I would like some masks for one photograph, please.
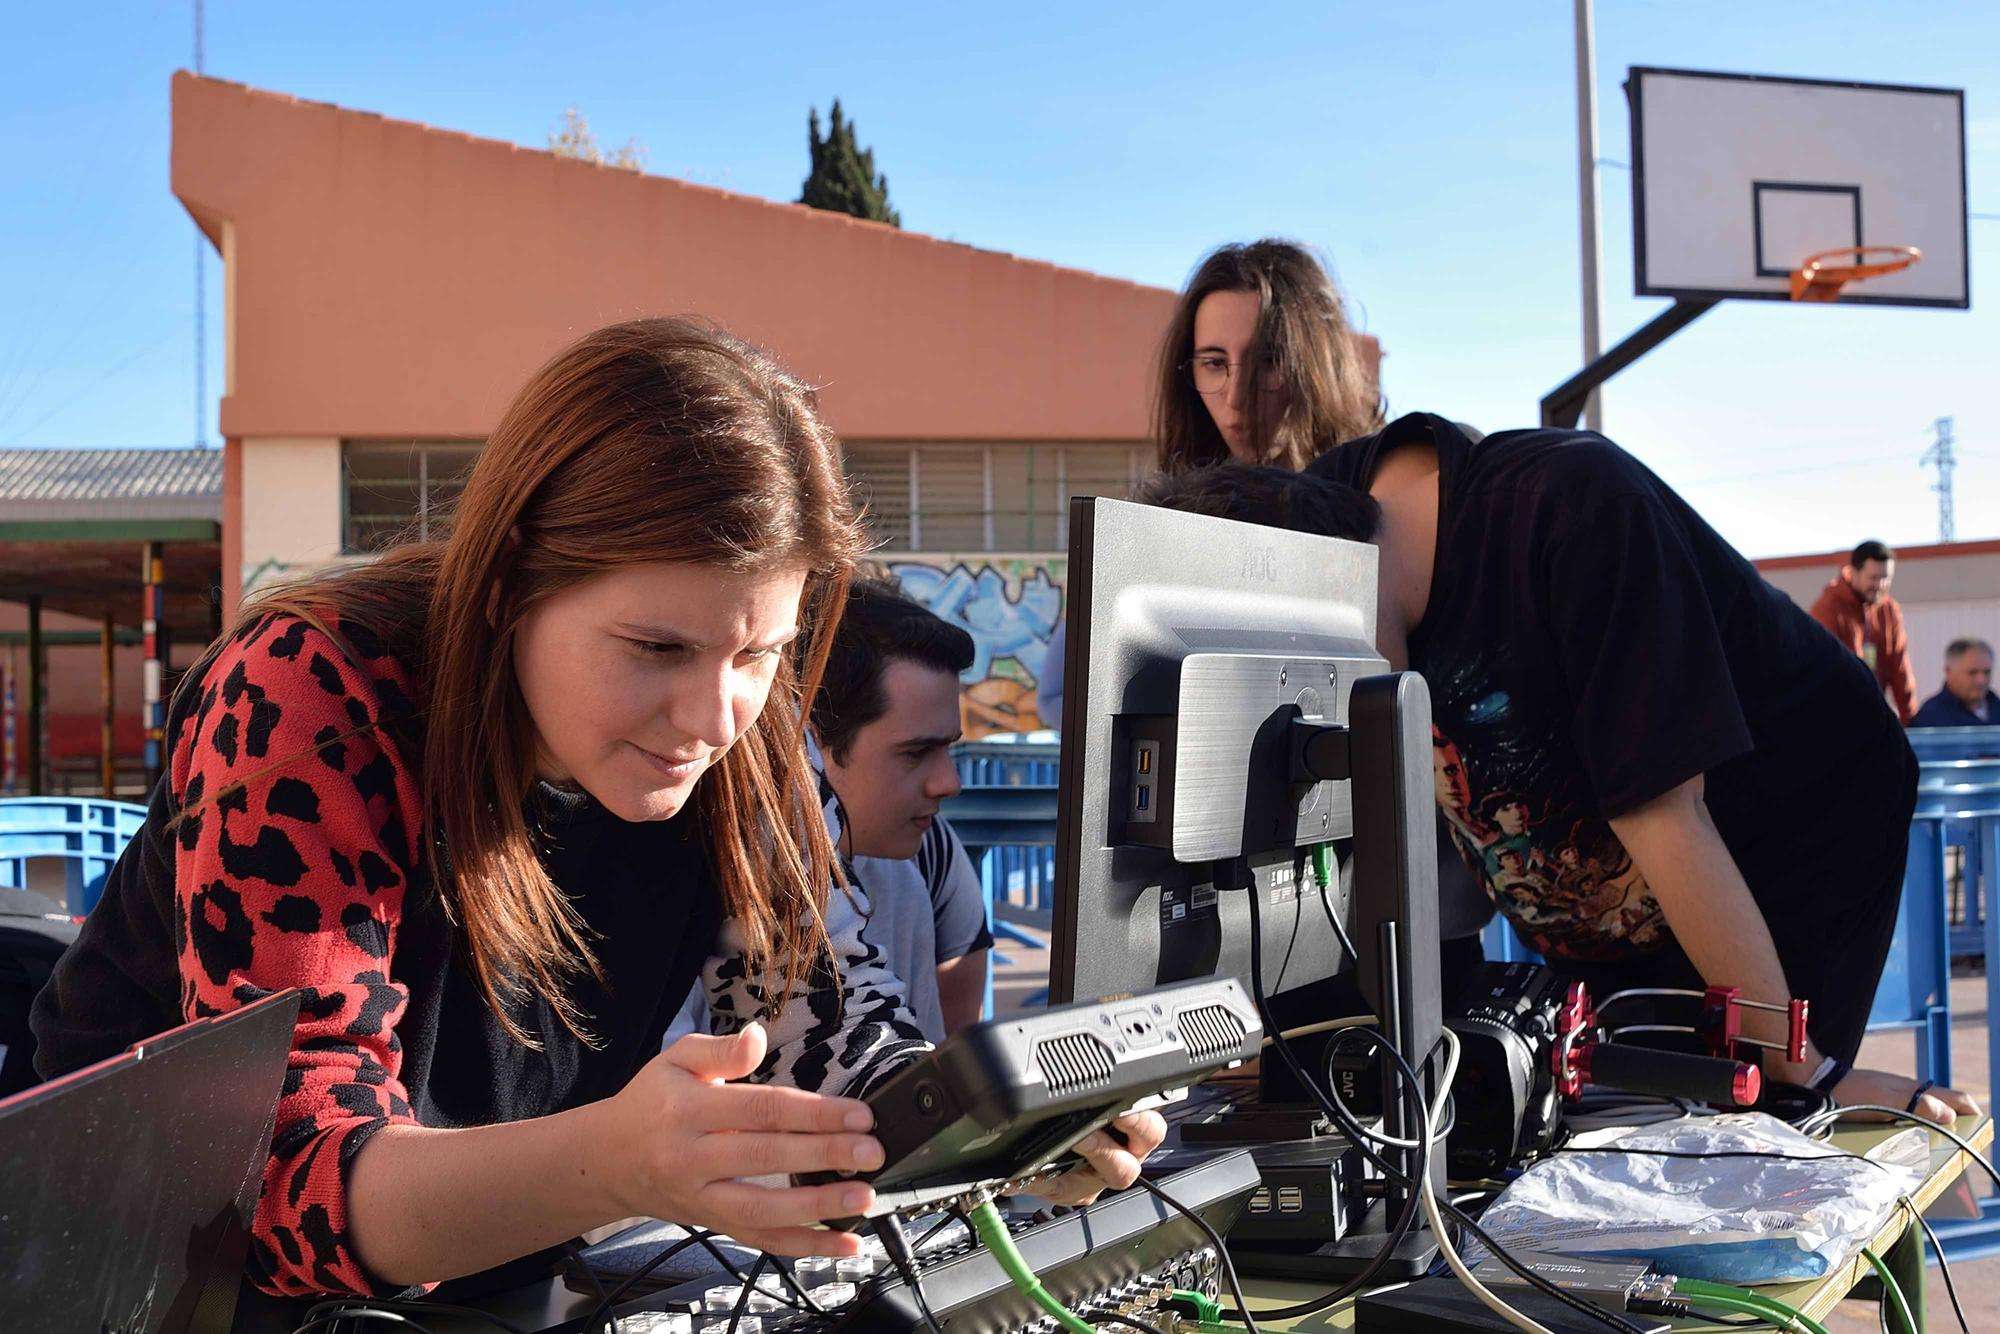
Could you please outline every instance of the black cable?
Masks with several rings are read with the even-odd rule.
[[[1955,1316],[1963,1334],[1969,1334],[1969,1328],[1955,1286],[1948,1257],[1941,1243],[1928,1221],[1905,1195],[1903,1202],[1929,1241],[1936,1255]]]
[[[1137,1330],[1144,1334],[1165,1334],[1160,1327],[1129,1316],[1106,1310],[1088,1309],[1076,1311],[1078,1318],[1091,1325],[1123,1324]]]
[[[585,1257],[584,1248],[579,1239],[572,1238],[563,1244],[564,1251],[574,1265],[582,1269],[592,1286],[594,1293],[600,1300],[605,1297],[607,1291],[598,1273]]]
[[[737,1334],[741,1319],[746,1310],[750,1296],[756,1290],[755,1281],[762,1273],[770,1258],[767,1253],[762,1253],[752,1267],[745,1281],[739,1288],[736,1304],[731,1313],[726,1330],[726,1334]]]
[[[782,1258],[766,1255],[771,1261],[771,1267],[776,1271],[785,1287],[789,1288],[798,1300],[787,1304],[814,1314],[826,1314],[826,1310],[800,1285],[787,1262]],[[782,1295],[774,1293],[774,1297],[781,1301],[785,1300]]]
[[[1765,1083],[1754,1109],[1762,1111],[1794,1126],[1832,1109],[1835,1105],[1830,1092],[1790,1083],[1773,1081]]]
[[[1754,1329],[1774,1328],[1774,1322],[1753,1317],[1726,1317],[1710,1313],[1702,1313],[1697,1302],[1690,1305],[1690,1316],[1707,1324],[1737,1328]]]
[[[741,1285],[750,1286],[753,1280],[734,1265],[710,1239],[717,1234],[704,1230],[697,1230],[699,1234],[695,1238],[723,1270]],[[778,1293],[767,1293],[781,1303],[797,1310],[806,1310],[800,1303]],[[771,1259],[768,1254],[761,1254],[758,1269],[762,1268],[762,1263]],[[790,1285],[796,1290],[796,1282]]]
[[[1421,1204],[1414,1190],[1375,1254],[1363,1269],[1323,1297],[1262,1313],[1270,1319],[1293,1319],[1319,1313],[1360,1292],[1371,1283],[1413,1229]],[[1255,887],[1248,895],[1253,998],[1273,1044],[1294,1077],[1325,1110],[1328,1097],[1309,1076],[1272,1015],[1262,982],[1261,912]],[[1354,1118],[1329,1113],[1363,1152],[1380,1165],[1381,1159],[1360,1142],[1363,1133]],[[1427,1141],[1416,1148],[1419,1176],[1429,1172],[1431,1144]],[[1248,1317],[1241,1295],[1236,1296],[1239,1317]],[[1417,1100],[1423,1097],[1420,1084],[1413,1092]]]
[[[1322,880],[1319,885],[1319,898],[1330,925],[1345,952],[1348,959],[1358,962],[1359,956],[1349,936],[1334,907],[1330,897],[1330,886]]]
[[[1269,1319],[1292,1319],[1323,1311],[1367,1288],[1411,1230],[1421,1204],[1413,1182],[1429,1174],[1434,1135],[1416,1147],[1416,1179],[1405,1175],[1369,1147],[1368,1141],[1383,1142],[1383,1137],[1364,1128],[1333,1093],[1321,1088],[1310,1079],[1275,1023],[1262,990],[1261,924],[1258,906],[1252,894],[1250,908],[1252,939],[1253,995],[1268,1029],[1277,1035],[1272,1042],[1296,1078],[1367,1158],[1410,1190],[1404,1211],[1369,1264],[1344,1284],[1319,1298],[1263,1313]],[[1423,1085],[1393,1044],[1378,1032],[1366,1028],[1343,1030],[1343,1034],[1358,1032],[1368,1033],[1396,1059],[1409,1081],[1403,1085],[1403,1098],[1418,1110],[1416,1124],[1424,1124],[1430,1110],[1423,1105]],[[1576,1305],[1576,1300],[1562,1293],[1561,1299]],[[1540,1281],[1540,1275],[1530,1275],[1530,1281]],[[1508,1256],[1509,1267],[1520,1269]]]
[[[749,1280],[744,1273],[736,1268],[734,1264],[711,1240],[713,1234],[704,1229],[693,1229],[692,1236],[726,1273],[740,1284],[747,1284]]]
[[[344,1321],[376,1321],[404,1326],[415,1330],[420,1334],[435,1334],[427,1326],[407,1316],[385,1308],[360,1306],[347,1308],[305,1321],[293,1330],[291,1334],[312,1334],[317,1330],[335,1331]]]
[[[687,1236],[664,1248],[639,1269],[627,1277],[601,1299],[588,1315],[582,1327],[585,1331],[596,1330],[601,1324],[606,1334],[616,1334],[611,1312],[616,1303],[639,1282],[675,1255],[706,1238],[705,1230],[695,1229]]]
[[[1438,1207],[1441,1215],[1477,1240],[1502,1264],[1533,1287],[1583,1314],[1625,1334],[1645,1334],[1642,1329],[1622,1316],[1576,1297],[1528,1268],[1480,1228],[1469,1215],[1447,1200],[1439,1200]],[[1415,1074],[1402,1054],[1391,1044],[1384,1048],[1414,1085]]]
[[[1363,1027],[1350,1027],[1335,1031],[1328,1045],[1326,1088],[1329,1095],[1339,1101],[1338,1082],[1334,1077],[1333,1062],[1341,1044],[1353,1036],[1368,1036],[1375,1045],[1380,1045],[1386,1040],[1375,1030]],[[1442,1124],[1434,1127],[1433,1140],[1445,1139],[1456,1127],[1456,1098],[1454,1093],[1447,1097],[1444,1110],[1445,1116]],[[1358,1122],[1361,1118],[1348,1109]],[[1400,1149],[1405,1146],[1389,1145]]]
[[[925,1292],[917,1259],[900,1218],[892,1212],[875,1219],[872,1228],[904,1283],[913,1294],[926,1329],[932,1334],[942,1334]]]
[[[1217,1253],[1231,1295],[1237,1304],[1236,1320],[1246,1326],[1251,1334],[1261,1334],[1254,1318],[1248,1310],[1239,1277],[1223,1240],[1209,1221],[1141,1174],[1136,1184],[1195,1224]],[[1259,1313],[1270,1317],[1274,1312]]]
[[[524,1327],[477,1308],[447,1303],[378,1298],[341,1297],[318,1302],[304,1311],[305,1323],[294,1329],[293,1334],[311,1330],[330,1320],[382,1318],[385,1323],[399,1323],[425,1328],[410,1317],[415,1314],[452,1316],[480,1321],[506,1334],[531,1334]]]
[[[1262,984],[1260,939],[1261,925],[1256,893],[1247,894],[1250,912],[1253,996],[1273,1044],[1294,1075],[1362,1153],[1391,1179],[1409,1190],[1414,1202],[1417,1183],[1371,1147],[1368,1141],[1381,1137],[1363,1128],[1307,1076],[1280,1028],[1273,1022]],[[1444,1199],[1437,1202],[1441,1215],[1451,1218],[1486,1247],[1498,1261],[1536,1289],[1593,1320],[1628,1334],[1644,1334],[1639,1326],[1621,1316],[1576,1297],[1525,1266],[1477,1227],[1470,1217]],[[1392,1041],[1383,1040],[1383,1048],[1404,1076],[1403,1096],[1420,1101],[1423,1095],[1422,1084],[1410,1062]],[[1418,1153],[1427,1151],[1428,1143],[1420,1146]]]
[[[913,1249],[919,1252],[945,1229],[958,1219],[952,1214],[946,1213],[941,1219],[913,1243]]]
[[[1830,1127],[1839,1120],[1841,1114],[1859,1111],[1881,1114],[1896,1122],[1907,1123],[1944,1136],[1949,1139],[1964,1152],[1991,1177],[1996,1186],[2000,1186],[2000,1171],[1967,1140],[1957,1133],[1906,1110],[1873,1104],[1849,1104],[1822,1114],[1824,1126]]]

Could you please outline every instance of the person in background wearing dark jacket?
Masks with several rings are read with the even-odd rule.
[[[1989,725],[2000,726],[2000,698],[1991,689],[1994,654],[1990,645],[1978,638],[1959,638],[1948,645],[1945,654],[1945,686],[1921,706],[1908,725],[1912,727],[1951,727]]]
[[[1811,608],[1811,615],[1871,669],[1881,687],[1890,695],[1899,718],[1909,726],[1915,710],[1916,681],[1908,659],[1908,640],[1900,605],[1889,593],[1895,570],[1895,553],[1882,542],[1871,540],[1856,546],[1847,564],[1830,580]]]

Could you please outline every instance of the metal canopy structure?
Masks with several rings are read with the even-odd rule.
[[[51,610],[85,618],[101,627],[103,711],[102,780],[108,796],[115,783],[112,647],[122,627],[140,631],[145,649],[143,694],[147,771],[158,771],[164,701],[171,674],[171,645],[176,638],[205,642],[215,631],[220,610],[222,453],[203,449],[16,449],[0,449],[0,601],[23,603],[27,610],[26,775],[29,792],[46,790],[48,758],[44,741],[48,671],[42,616]]]
[[[22,603],[35,596],[43,608],[132,629],[144,628],[145,548],[150,541],[164,545],[163,620],[191,638],[206,638],[212,625],[214,588],[221,563],[220,524],[120,525],[118,538],[85,534],[87,525],[49,525],[37,530],[0,521],[0,600]],[[73,537],[45,536],[47,529],[65,527],[79,534]]]
[[[181,448],[0,449],[0,599],[21,602],[37,596],[45,609],[141,629],[146,543],[165,543],[164,618],[169,625],[205,635],[211,619],[211,589],[221,562],[222,453],[218,450]]]

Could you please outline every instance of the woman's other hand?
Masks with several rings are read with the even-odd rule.
[[[1980,1112],[1979,1104],[1972,1096],[1958,1090],[1935,1084],[1920,1087],[1919,1082],[1907,1076],[1867,1069],[1853,1069],[1831,1090],[1837,1107],[1865,1104],[1907,1109],[1921,1118],[1939,1126],[1950,1127],[1960,1115],[1976,1118]],[[1875,1119],[1872,1114],[1858,1113],[1853,1119]]]
[[[1138,1180],[1143,1162],[1164,1140],[1167,1128],[1164,1119],[1156,1111],[1127,1112],[1111,1122],[1119,1136],[1100,1129],[1078,1143],[1076,1148],[1086,1162],[1056,1178],[1048,1187],[1035,1190],[1035,1194],[1053,1203],[1074,1205],[1092,1202],[1106,1189],[1124,1189]]]

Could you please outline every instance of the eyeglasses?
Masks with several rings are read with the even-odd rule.
[[[1196,391],[1208,397],[1227,393],[1231,375],[1242,366],[1218,354],[1200,354],[1182,363],[1182,369],[1187,372]],[[1261,360],[1255,384],[1262,394],[1276,394],[1284,388],[1284,374],[1282,364],[1275,358],[1268,355]]]

